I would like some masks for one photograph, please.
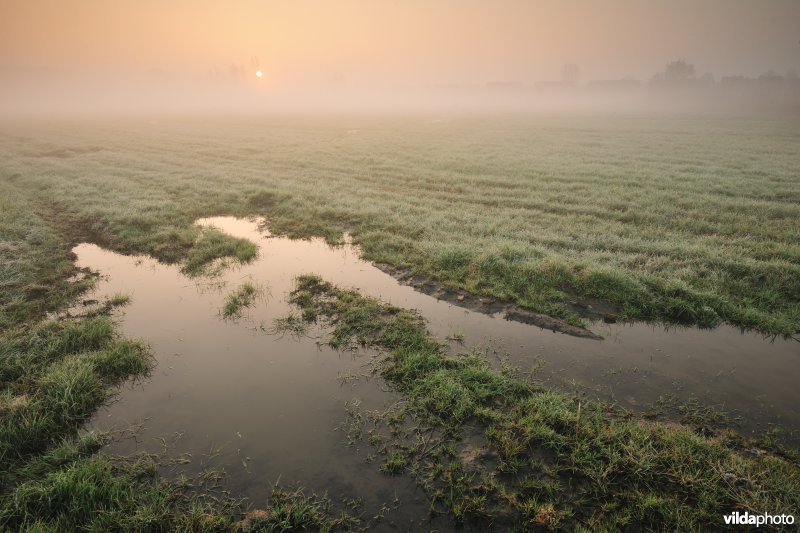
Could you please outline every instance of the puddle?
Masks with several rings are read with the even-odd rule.
[[[175,266],[164,266],[151,259],[122,256],[85,243],[74,248],[78,264],[103,274],[93,299],[124,292],[132,298],[119,317],[126,336],[147,340],[159,362],[151,378],[123,389],[116,402],[97,413],[90,426],[102,429],[146,422],[136,438],[113,443],[111,453],[127,453],[134,449],[159,450],[161,438],[183,433],[175,449],[192,454],[196,472],[207,464],[228,471],[231,492],[263,502],[275,481],[301,485],[311,491],[364,499],[366,515],[399,499],[401,506],[387,515],[399,529],[410,528],[427,514],[428,504],[409,476],[388,477],[378,472],[378,463],[365,464],[363,453],[347,447],[345,403],[357,397],[367,409],[386,407],[397,399],[379,379],[339,379],[368,372],[369,353],[339,353],[317,343],[313,329],[308,339],[266,334],[273,320],[291,312],[285,300],[299,274],[316,273],[329,281],[422,313],[439,339],[463,336],[465,346],[484,348],[492,359],[501,356],[524,370],[543,364],[537,376],[557,387],[576,387],[638,411],[666,396],[681,401],[694,397],[742,416],[741,433],[763,430],[767,424],[778,424],[789,431],[800,427],[800,390],[795,383],[800,347],[796,341],[769,340],[725,326],[709,331],[690,329],[667,330],[642,324],[594,324],[590,329],[606,337],[602,341],[576,338],[454,306],[402,284],[370,263],[359,260],[357,249],[349,245],[333,249],[320,240],[299,241],[269,236],[253,221],[221,217],[198,221],[259,244],[259,257],[251,264],[228,270],[210,282],[189,280]],[[246,280],[265,288],[265,296],[238,321],[224,321],[219,314],[226,295]],[[213,461],[204,455],[219,447],[223,449]]]

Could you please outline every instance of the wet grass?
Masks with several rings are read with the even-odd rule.
[[[308,331],[308,323],[302,319],[302,317],[293,314],[285,317],[274,318],[272,327],[266,331],[273,335],[282,335],[289,334],[297,338],[305,336]]]
[[[238,287],[227,296],[222,309],[221,314],[224,319],[233,319],[241,317],[243,310],[253,305],[259,295],[263,294],[263,289],[259,289],[253,284],[249,282],[245,282]]]
[[[601,404],[543,388],[507,372],[492,369],[484,358],[474,354],[448,356],[446,347],[430,335],[419,315],[333,286],[311,275],[300,277],[291,298],[308,321],[320,321],[331,327],[329,343],[338,348],[362,345],[383,348],[386,358],[376,363],[376,370],[405,395],[406,401],[384,413],[372,414],[373,425],[364,422],[370,417],[356,412],[357,427],[367,426],[369,441],[384,458],[380,469],[391,476],[409,470],[429,494],[433,502],[457,520],[499,528],[504,527],[604,531],[632,529],[684,531],[720,530],[724,514],[735,511],[760,513],[792,512],[800,507],[800,467],[797,454],[774,446],[769,439],[747,440],[731,432],[694,431],[690,426],[646,421]]]
[[[795,229],[800,200],[796,168],[798,130],[796,121],[775,119],[698,118],[456,117],[432,125],[421,117],[373,119],[274,119],[261,122],[163,121],[157,128],[140,124],[9,125],[0,139],[3,179],[16,187],[36,211],[49,216],[69,233],[124,253],[146,253],[170,263],[188,258],[190,272],[225,254],[247,260],[246,246],[201,239],[193,221],[202,216],[264,214],[274,232],[295,237],[319,235],[335,242],[348,230],[367,258],[434,277],[451,288],[500,299],[576,322],[574,302],[585,296],[607,300],[620,310],[622,319],[660,320],[712,327],[722,321],[771,334],[796,335],[800,324],[800,242]]]
[[[70,258],[68,250],[56,232],[34,213],[32,206],[16,188],[5,180],[0,179],[0,264],[0,332],[42,317],[47,313],[67,306],[93,282],[87,278],[69,284],[66,279],[74,273],[75,268]]]
[[[158,477],[159,462],[150,455],[138,455],[127,459],[86,456],[96,447],[95,442],[66,443],[47,458],[57,463],[58,469],[49,464],[43,475],[33,476],[6,495],[0,508],[0,523],[5,529],[15,531],[181,531],[189,532],[256,531],[355,531],[360,529],[361,520],[346,513],[337,514],[330,510],[330,501],[315,495],[307,496],[300,491],[286,491],[276,486],[272,492],[269,505],[262,509],[246,511],[240,502],[217,490],[194,486],[187,479],[180,484],[166,482]]]
[[[202,232],[194,246],[190,249],[185,263],[181,270],[185,275],[196,276],[203,274],[213,274],[215,261],[231,258],[242,264],[249,262],[257,256],[257,246],[246,239],[233,237],[217,230],[205,228]],[[226,268],[224,264],[217,264],[216,269]]]
[[[356,519],[334,514],[324,499],[278,489],[263,509],[244,515],[234,501],[210,499],[160,478],[151,457],[114,460],[96,455],[107,437],[79,431],[82,425],[125,379],[146,375],[154,362],[143,343],[120,338],[107,311],[128,301],[121,295],[78,317],[46,320],[47,313],[66,309],[94,282],[90,276],[76,276],[69,247],[84,239],[126,254],[145,253],[169,263],[181,262],[188,275],[208,275],[232,261],[247,262],[256,256],[255,244],[193,225],[200,216],[265,214],[274,232],[295,237],[321,236],[334,243],[348,230],[367,258],[433,277],[452,288],[499,298],[576,322],[570,300],[596,296],[619,306],[623,317],[713,326],[721,321],[774,334],[797,335],[800,322],[800,244],[798,237],[797,126],[792,121],[728,119],[529,119],[460,119],[433,125],[414,120],[277,121],[266,124],[163,124],[156,129],[138,124],[4,124],[0,128],[0,481],[0,528],[7,530],[219,530],[358,529]],[[387,475],[413,474],[437,505],[459,520],[521,528],[650,529],[718,529],[723,511],[777,512],[798,509],[797,459],[767,434],[759,443],[704,427],[711,414],[694,408],[685,417],[703,430],[632,419],[604,405],[541,389],[490,367],[477,355],[447,357],[417,315],[308,279],[294,297],[303,315],[275,325],[290,333],[304,332],[301,320],[331,320],[333,346],[372,345],[387,351],[378,369],[408,400],[394,410],[356,419],[372,424],[368,437]],[[480,444],[465,444],[464,434],[477,428]]]
[[[250,512],[217,488],[165,479],[159,475],[159,458],[145,455],[117,459],[97,454],[109,440],[109,435],[81,431],[82,426],[125,380],[146,376],[155,363],[145,344],[119,337],[109,311],[130,301],[127,295],[116,295],[97,306],[87,307],[77,316],[60,313],[49,319],[45,314],[69,307],[95,280],[76,271],[69,254],[70,243],[43,218],[35,214],[13,185],[0,179],[0,407],[0,531],[282,531],[305,528],[330,531],[359,529],[359,520],[347,514],[333,513],[327,499],[275,487],[269,502],[259,502],[262,510]]]

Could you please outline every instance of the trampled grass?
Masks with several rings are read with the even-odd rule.
[[[796,168],[800,131],[794,119],[533,117],[455,118],[434,122],[422,118],[255,119],[251,121],[163,121],[156,124],[61,124],[56,128],[8,125],[0,143],[3,181],[19,189],[38,212],[46,212],[75,238],[86,237],[119,251],[147,253],[168,261],[198,257],[196,217],[220,214],[265,214],[273,231],[299,237],[321,235],[333,241],[349,230],[367,258],[428,274],[453,287],[516,302],[533,309],[571,318],[565,303],[580,295],[604,298],[618,305],[627,318],[674,321],[712,326],[722,321],[771,333],[796,334],[800,320],[800,185]],[[68,156],[54,156],[54,150],[67,149]]]
[[[74,268],[69,256],[69,251],[56,232],[50,227],[34,212],[31,204],[7,180],[0,178],[0,331],[15,326],[32,318],[43,316],[47,312],[67,305],[90,285],[91,281],[86,280],[73,283],[66,283],[66,277],[72,273]]]

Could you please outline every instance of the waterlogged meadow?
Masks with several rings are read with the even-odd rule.
[[[796,512],[800,508],[795,373],[800,325],[800,185],[796,169],[800,132],[794,120],[673,117],[361,117],[357,117],[11,123],[0,126],[0,378],[0,524],[8,529],[337,530],[429,528],[611,530],[626,529],[718,530],[729,512]],[[575,337],[504,319],[503,315],[544,317],[590,335]],[[329,243],[264,237],[251,220],[197,219],[214,215],[263,216],[271,233],[293,238],[321,237]]]
[[[168,262],[185,258],[197,235],[193,220],[213,214],[265,214],[274,231],[300,237],[321,235],[333,240],[348,230],[369,259],[432,275],[449,286],[506,300],[577,323],[581,320],[571,303],[582,296],[610,301],[625,318],[673,321],[710,327],[725,322],[774,334],[796,335],[800,321],[800,233],[800,187],[796,170],[800,134],[795,120],[718,118],[580,118],[535,116],[519,118],[381,118],[190,120],[124,121],[100,124],[5,125],[2,133],[3,178],[37,204],[37,212],[52,214],[71,239],[86,238],[125,253],[147,253]]]

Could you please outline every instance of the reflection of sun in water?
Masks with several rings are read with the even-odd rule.
[[[257,78],[261,78],[263,76],[263,72],[261,70],[257,70],[255,73],[255,74]]]

